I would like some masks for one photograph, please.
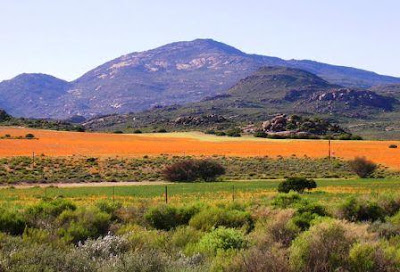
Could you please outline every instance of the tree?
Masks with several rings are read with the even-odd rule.
[[[356,157],[355,159],[349,162],[350,167],[353,171],[355,173],[361,178],[365,178],[369,177],[374,173],[377,168],[377,164],[373,163],[373,162],[368,160],[364,157]]]
[[[289,191],[294,191],[302,193],[305,189],[309,190],[317,187],[317,185],[315,181],[314,180],[301,177],[292,177],[288,178],[279,184],[278,188],[278,192],[287,193],[291,192]]]
[[[197,180],[202,180],[207,182],[214,181],[219,176],[225,174],[225,168],[218,163],[214,161],[210,160],[195,160],[191,159],[178,162],[166,167],[163,171],[164,178],[169,181],[186,182],[193,182]]]

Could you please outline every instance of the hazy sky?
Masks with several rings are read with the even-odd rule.
[[[22,72],[36,72],[47,73],[68,80],[75,79],[87,71],[107,61],[127,53],[150,49],[170,42],[200,38],[211,38],[234,46],[246,52],[262,54],[289,59],[310,59],[339,65],[352,66],[390,75],[400,76],[400,0],[248,0],[131,0],[0,0],[0,80],[11,78]]]

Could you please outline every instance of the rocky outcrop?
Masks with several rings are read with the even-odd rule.
[[[330,135],[349,134],[346,131],[336,124],[332,124],[326,120],[315,118],[306,118],[296,115],[287,116],[286,114],[281,114],[276,116],[270,120],[263,122],[261,126],[261,131],[269,134],[273,134],[284,137],[295,136],[303,137],[309,135]]]

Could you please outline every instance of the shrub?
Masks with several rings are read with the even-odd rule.
[[[111,217],[109,214],[102,212],[96,207],[91,207],[87,208],[81,208],[75,211],[67,210],[59,215],[58,222],[60,226],[59,230],[59,234],[67,240],[76,243],[80,241],[83,241],[89,238],[96,238],[102,235],[107,234],[110,221]]]
[[[159,129],[157,132],[160,133],[167,133],[167,130],[164,128]]]
[[[26,221],[23,215],[22,214],[15,211],[8,210],[4,209],[0,209],[0,231],[14,235],[19,235],[23,233],[26,225]]]
[[[132,132],[135,134],[140,134],[143,132],[141,130],[137,129]]]
[[[110,266],[108,271],[119,272],[133,271],[148,272],[164,272],[168,271],[168,264],[171,262],[167,258],[155,250],[150,250],[146,249],[146,250],[137,251],[133,253],[127,253],[121,256],[119,260],[116,264],[111,263],[107,264]]]
[[[355,159],[349,162],[349,165],[353,172],[357,174],[360,178],[366,178],[372,176],[372,175],[375,171],[377,169],[377,165],[363,157],[356,157]]]
[[[198,175],[201,180],[208,182],[215,181],[217,177],[225,174],[225,169],[222,165],[215,161],[209,160],[199,160],[198,162],[197,160]]]
[[[299,235],[293,242],[290,248],[290,265],[293,271],[346,271],[348,264],[348,256],[352,244],[361,239],[367,237],[367,232],[365,228],[335,220],[330,220],[319,223],[313,226],[308,230]]]
[[[305,189],[309,190],[317,187],[316,183],[314,180],[300,177],[291,177],[280,183],[278,187],[278,192],[285,193],[289,193],[291,190],[302,193]]]
[[[226,133],[222,131],[216,131],[215,134],[217,136],[226,136]]]
[[[123,131],[119,130],[114,131],[115,134],[123,134]]]
[[[390,143],[389,148],[393,148],[393,149],[397,148],[397,145],[393,144],[391,144]]]
[[[283,194],[278,194],[274,199],[271,204],[277,207],[282,208],[284,209],[292,206],[292,205],[301,201],[301,199],[300,195],[296,192],[291,192]]]
[[[295,216],[292,218],[292,222],[303,231],[308,229],[311,225],[311,222],[320,217],[326,216],[327,214],[326,209],[322,206],[318,204],[312,203],[313,204],[307,203],[303,203],[305,204],[301,204],[296,212]]]
[[[28,139],[34,139],[35,138],[34,134],[29,133],[25,135],[25,138]]]
[[[274,245],[265,249],[253,248],[249,250],[243,254],[240,254],[234,258],[232,262],[228,267],[227,271],[234,271],[257,272],[289,272],[290,270],[288,263],[287,249],[282,248]]]
[[[186,160],[178,162],[166,167],[163,171],[164,178],[169,181],[186,182],[192,182],[198,180],[202,180],[208,182],[213,181],[219,176],[225,174],[225,168],[221,165],[215,161],[207,160]]]
[[[267,134],[265,132],[261,131],[258,131],[254,133],[253,136],[256,137],[263,138],[267,138]]]
[[[226,135],[230,137],[241,137],[241,130],[238,128],[233,128],[235,129],[231,129],[227,131],[226,130]]]
[[[188,224],[198,230],[208,231],[214,228],[222,226],[229,228],[243,228],[249,231],[253,228],[254,223],[251,217],[250,213],[243,211],[234,209],[220,208],[213,207],[209,209],[204,209],[193,217]]]
[[[351,249],[349,255],[350,266],[350,270],[356,272],[364,272],[387,271],[396,271],[392,270],[395,266],[395,261],[385,254],[384,249],[377,243],[356,243]]]
[[[164,206],[153,208],[148,211],[145,215],[145,218],[149,224],[153,227],[157,229],[164,230],[169,230],[181,225],[188,225],[189,221],[195,214],[199,212],[199,208],[194,206],[188,207],[177,208],[169,206]]]
[[[379,220],[383,221],[385,217],[386,213],[377,203],[368,201],[360,201],[353,197],[351,197],[344,202],[339,208],[339,216],[344,219],[355,222],[358,221],[375,221]]]
[[[231,228],[220,227],[215,229],[203,236],[199,242],[198,247],[201,252],[212,254],[216,254],[219,250],[240,249],[246,248],[248,244],[242,232]]]

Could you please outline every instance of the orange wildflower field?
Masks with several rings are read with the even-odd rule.
[[[101,157],[110,157],[114,156],[131,157],[147,155],[153,156],[162,154],[175,155],[201,155],[210,156],[215,155],[238,156],[266,156],[273,157],[282,156],[286,157],[294,155],[300,157],[304,156],[313,157],[326,157],[329,153],[328,140],[283,140],[261,139],[248,136],[238,138],[220,137],[202,134],[197,132],[183,133],[147,134],[124,134],[67,132],[6,127],[0,127],[0,136],[7,134],[14,136],[24,136],[29,133],[34,134],[38,139],[29,140],[25,139],[0,139],[0,157],[19,156],[30,156],[33,152],[50,156],[66,156],[77,155]],[[331,156],[347,159],[352,159],[357,156],[363,156],[377,163],[396,169],[400,169],[400,141],[331,141]],[[389,148],[390,144],[399,145],[399,148]]]

